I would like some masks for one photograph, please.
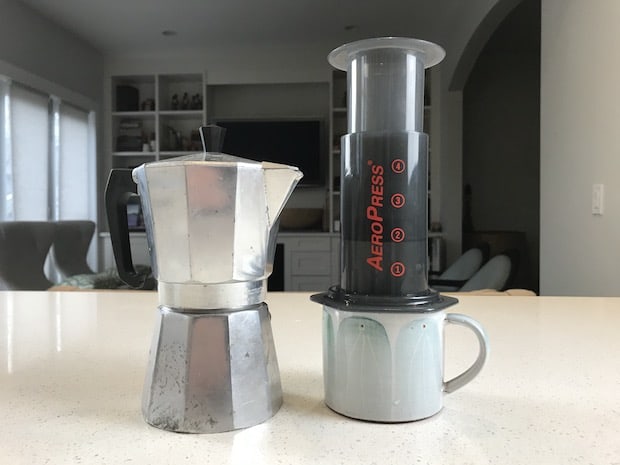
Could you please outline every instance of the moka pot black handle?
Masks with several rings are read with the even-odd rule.
[[[139,197],[137,193],[137,187],[132,178],[132,169],[112,169],[109,176],[105,192],[105,201],[111,241],[116,264],[120,278],[132,288],[143,288],[147,277],[147,273],[138,273],[134,267],[132,259],[127,212],[127,203],[132,198]]]

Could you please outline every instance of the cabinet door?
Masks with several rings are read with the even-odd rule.
[[[291,251],[300,252],[323,251],[331,251],[330,237],[323,237],[319,235],[307,235],[301,237],[287,238],[285,242]]]
[[[331,256],[330,252],[303,252],[293,251],[291,254],[291,275],[296,276],[302,275],[309,276],[331,276]]]
[[[291,282],[291,287],[290,291],[308,291],[323,292],[328,289],[331,284],[330,279],[326,277],[322,276],[293,276]]]

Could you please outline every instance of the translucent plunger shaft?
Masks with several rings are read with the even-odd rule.
[[[439,63],[445,54],[442,48],[432,43],[416,39],[388,37],[364,40],[344,45],[333,51],[328,58],[332,66],[348,72],[348,133],[372,131],[410,131],[423,132],[424,97],[424,69]]]

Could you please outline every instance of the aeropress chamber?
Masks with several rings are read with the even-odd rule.
[[[455,298],[442,295],[428,287],[427,224],[428,180],[428,136],[423,131],[425,69],[440,62],[446,54],[439,45],[415,39],[387,37],[359,41],[344,45],[332,51],[327,60],[335,67],[347,71],[348,133],[341,138],[341,282],[326,292],[311,296],[312,300],[323,305],[323,357],[325,402],[333,410],[347,416],[370,421],[395,422],[418,420],[433,415],[442,409],[444,392],[451,392],[473,379],[484,365],[487,352],[486,336],[478,323],[467,316],[445,313],[444,309],[458,302]],[[478,357],[470,368],[450,381],[443,381],[443,333],[446,322],[468,326],[477,336],[480,348]]]

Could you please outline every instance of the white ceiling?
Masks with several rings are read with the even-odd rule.
[[[360,38],[390,35],[416,37],[441,43],[468,4],[462,0],[222,0],[20,0],[35,10],[78,36],[106,55],[205,48],[211,43],[220,44],[227,42],[232,45],[321,42],[335,45]],[[161,35],[164,30],[175,30],[177,35],[166,37]]]

